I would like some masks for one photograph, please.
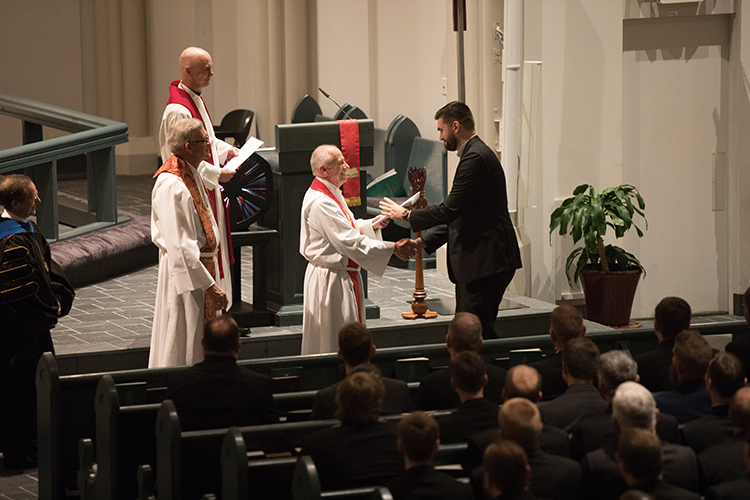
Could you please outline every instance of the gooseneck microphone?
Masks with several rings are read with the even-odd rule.
[[[330,97],[330,95],[321,88],[319,88],[319,90],[324,96],[325,97],[333,102],[344,114],[348,119],[352,119],[352,118],[348,113],[348,112],[341,107],[334,99]]]

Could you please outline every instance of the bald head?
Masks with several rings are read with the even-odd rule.
[[[213,65],[211,55],[203,49],[196,47],[187,47],[181,54],[179,60],[182,83],[195,92],[199,93],[210,84],[210,80],[214,73],[212,69]]]
[[[346,180],[349,166],[346,162],[342,153],[337,146],[329,145],[321,145],[316,148],[311,155],[310,164],[313,175],[329,182],[335,186],[340,188]]]
[[[524,398],[534,402],[540,401],[542,397],[541,386],[542,388],[542,378],[538,371],[534,368],[527,365],[517,365],[508,371],[503,392],[503,399],[506,400],[512,398]]]

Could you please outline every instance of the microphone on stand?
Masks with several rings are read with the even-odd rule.
[[[348,112],[341,107],[334,99],[330,97],[330,95],[321,88],[319,88],[319,90],[324,96],[325,97],[333,102],[344,114],[348,119],[353,119],[348,113]]]

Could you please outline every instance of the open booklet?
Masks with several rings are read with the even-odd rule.
[[[249,157],[263,145],[264,142],[254,137],[250,137],[246,143],[239,149],[239,154],[227,162],[224,167],[236,172],[236,171]]]

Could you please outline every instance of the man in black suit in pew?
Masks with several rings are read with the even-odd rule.
[[[364,486],[380,486],[404,472],[403,458],[397,449],[397,427],[395,423],[378,421],[385,392],[380,375],[376,372],[357,369],[338,384],[336,399],[338,407],[336,416],[341,422],[340,426],[329,428],[306,437],[302,444],[302,455],[310,455],[314,462],[318,472],[322,490],[331,490]]]
[[[736,356],[727,352],[720,352],[713,357],[709,364],[705,379],[705,385],[711,400],[711,413],[689,422],[682,427],[681,431],[684,443],[692,448],[697,454],[711,446],[732,440],[734,431],[729,415],[730,402],[737,391],[746,385],[747,381],[742,363]]]
[[[372,340],[372,334],[362,323],[354,322],[344,326],[338,333],[338,358],[344,362],[347,376],[357,367],[369,368],[373,370],[378,368],[369,364],[377,349]],[[385,377],[381,377],[385,390],[385,395],[380,414],[396,414],[409,412],[412,408],[412,403],[408,385],[402,381]],[[334,419],[336,408],[336,394],[339,383],[336,383],[318,391],[315,397],[311,416],[312,420]]]
[[[584,493],[581,498],[595,500],[606,498],[618,498],[627,488],[627,484],[618,466],[616,456],[619,440],[623,433],[635,428],[655,433],[657,411],[653,395],[640,384],[630,381],[621,383],[615,392],[612,403],[612,414],[613,424],[618,436],[618,441],[586,454],[581,462],[583,477]],[[698,491],[698,469],[696,456],[690,447],[666,442],[662,442],[662,463],[663,479],[669,483],[693,491]]]
[[[434,469],[433,460],[438,451],[440,443],[439,427],[434,418],[421,411],[416,411],[405,417],[398,424],[398,450],[403,453],[406,471],[399,477],[390,481],[386,485],[395,500],[405,500],[417,498],[429,498],[435,500],[473,500],[474,494],[471,486],[456,481],[452,476]]]
[[[750,372],[750,331],[734,338],[726,347],[725,350],[737,356],[743,363],[746,374]],[[743,312],[746,322],[750,326],[750,286],[743,295]]]
[[[551,313],[549,333],[552,342],[555,348],[555,354],[550,358],[535,362],[531,364],[542,376],[542,391],[544,400],[551,400],[565,393],[568,386],[562,375],[562,359],[565,346],[570,340],[584,336],[586,331],[581,312],[576,308],[570,305],[562,305],[555,308]]]
[[[236,322],[228,315],[223,315],[208,322],[205,327],[202,346],[205,359],[186,370],[181,370],[171,374],[169,380],[167,398],[173,401],[179,414],[181,431],[276,423],[279,421],[278,411],[272,395],[270,378],[236,364],[240,350],[240,333]]]
[[[581,419],[572,431],[572,457],[579,460],[587,453],[605,446],[617,441],[617,436],[612,421],[612,399],[617,388],[622,383],[628,381],[638,382],[638,368],[636,362],[622,350],[615,349],[600,355],[598,374],[598,390],[601,397],[608,405],[606,413],[594,415]],[[660,413],[657,417],[656,428],[657,435],[665,441],[681,445],[681,440],[676,419],[670,415]]]
[[[484,360],[475,352],[464,352],[457,356],[451,363],[451,383],[461,399],[461,403],[456,411],[438,419],[442,443],[453,443],[465,441],[472,436],[484,431],[497,428],[497,414],[499,406],[486,400],[483,395],[483,389],[487,382]]]
[[[451,371],[448,367],[436,370],[424,377],[420,383],[417,399],[417,408],[426,411],[457,408],[461,402],[458,395],[451,385]],[[458,312],[450,322],[446,336],[446,345],[451,360],[463,352],[473,352],[478,353],[482,343],[482,324],[477,316],[468,312]],[[489,364],[485,366],[488,379],[487,384],[484,388],[484,397],[489,401],[496,404],[502,403],[502,392],[507,372],[502,368]]]

